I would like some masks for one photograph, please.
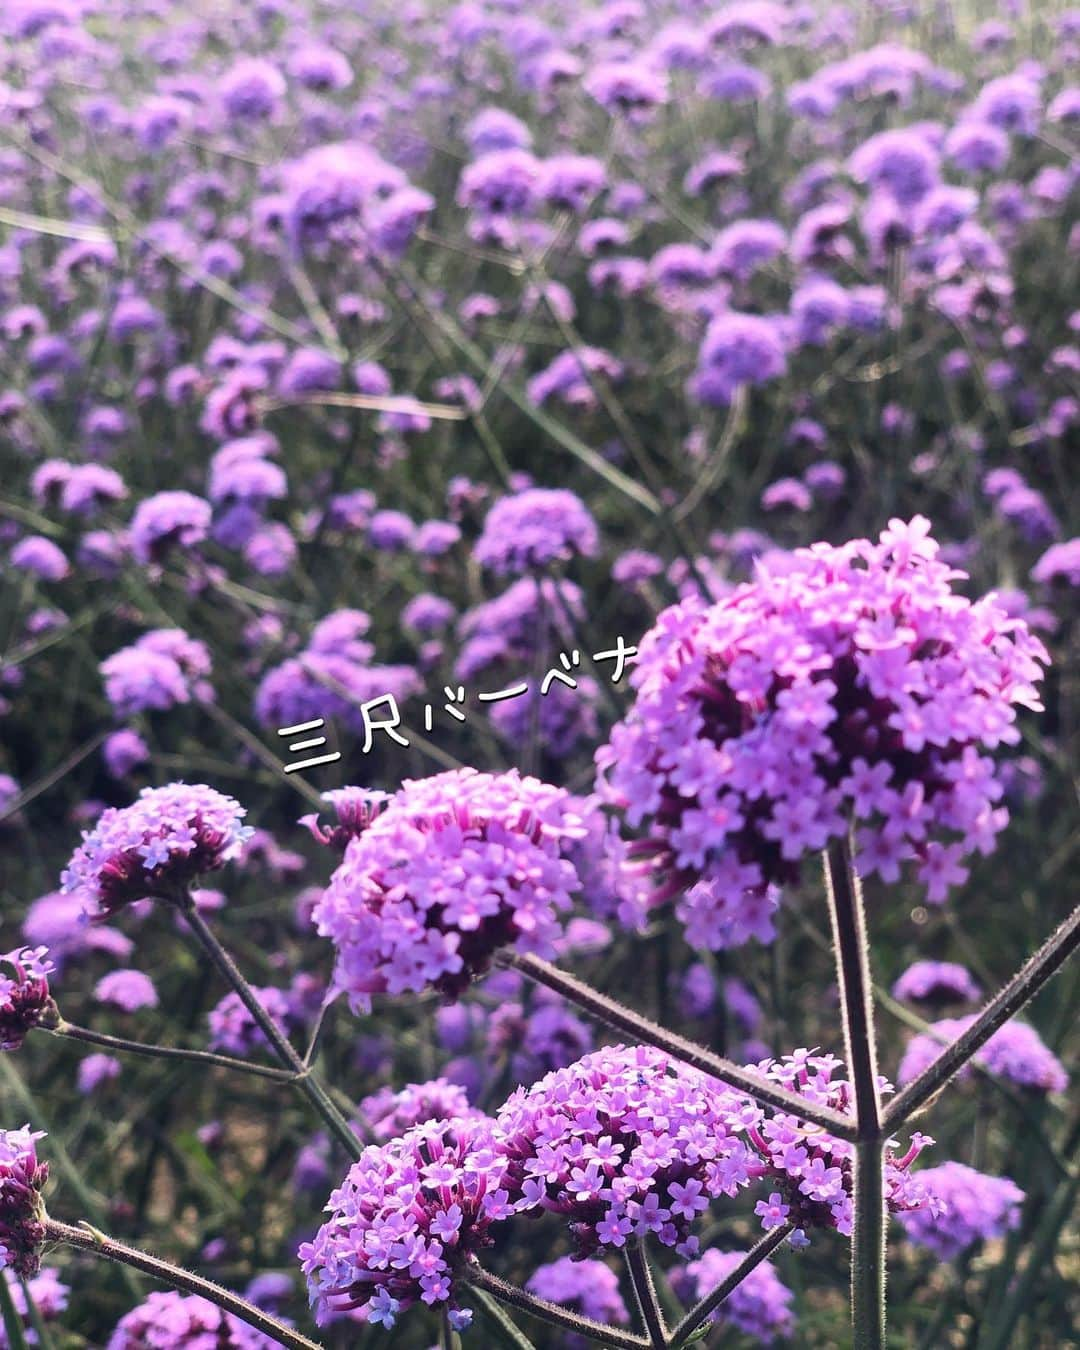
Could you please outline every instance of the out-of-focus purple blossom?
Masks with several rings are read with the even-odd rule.
[[[851,157],[850,168],[854,177],[878,190],[886,190],[901,206],[911,206],[920,201],[939,182],[939,154],[925,137],[909,127],[881,132],[864,142]]]
[[[184,1295],[175,1291],[155,1291],[121,1319],[107,1342],[106,1350],[207,1350],[211,1346],[228,1346],[230,1350],[274,1350],[279,1341],[258,1331],[208,1300],[196,1295]]]
[[[1031,579],[1041,584],[1051,584],[1055,582],[1062,582],[1070,586],[1080,586],[1080,536],[1067,541],[1053,545],[1038,559],[1031,571]]]
[[[747,385],[763,383],[783,375],[787,368],[785,346],[775,319],[766,316],[730,311],[717,315],[709,324],[699,354],[697,369],[691,381],[692,393],[703,402],[720,406],[728,405],[740,389]]]
[[[416,1126],[432,1121],[459,1120],[466,1118],[482,1119],[485,1115],[471,1106],[468,1097],[460,1087],[441,1078],[418,1084],[409,1084],[398,1092],[386,1086],[359,1103],[360,1117],[366,1122],[375,1143],[387,1143]]]
[[[973,1002],[980,998],[982,991],[967,969],[957,963],[923,960],[914,963],[906,969],[893,985],[892,994],[895,998],[937,1006],[958,1002]]]
[[[910,1240],[929,1249],[942,1260],[953,1260],[976,1242],[1002,1237],[1019,1225],[1021,1207],[1026,1195],[1010,1178],[987,1175],[958,1162],[947,1161],[939,1165],[922,1171],[921,1179],[937,1195],[941,1206],[933,1210],[926,1208],[901,1214],[899,1218]]]
[[[94,994],[99,1001],[114,1005],[129,1014],[145,1008],[153,1008],[158,1006],[159,1001],[156,989],[151,979],[141,971],[128,969],[113,971],[103,977],[95,987]]]
[[[209,532],[212,512],[209,502],[186,491],[167,491],[157,493],[142,500],[137,506],[129,528],[132,550],[137,560],[143,563],[160,562],[173,547],[188,550],[205,540]]]
[[[77,1072],[77,1086],[80,1093],[85,1096],[90,1095],[106,1084],[115,1081],[121,1074],[121,1065],[119,1059],[104,1053],[96,1052],[86,1056],[80,1063]]]
[[[974,1056],[974,1062],[1017,1086],[1037,1094],[1061,1092],[1069,1086],[1065,1068],[1030,1025],[1010,1020],[989,1038]],[[904,1053],[897,1076],[901,1088],[915,1079],[956,1039],[975,1021],[976,1014],[960,1018],[939,1020],[931,1024],[931,1029],[912,1038]],[[972,1069],[969,1062],[956,1077],[970,1077]]]
[[[526,572],[579,556],[594,557],[598,550],[598,531],[592,516],[579,497],[569,490],[531,488],[514,495],[501,498],[488,512],[482,533],[474,548],[474,556],[479,563],[501,574]]]
[[[211,1048],[237,1056],[245,1057],[267,1046],[265,1034],[237,992],[230,992],[208,1014]],[[259,1004],[282,1033],[286,1035],[293,1018],[289,999],[284,991],[273,986],[253,989]]]
[[[562,1257],[555,1261],[539,1266],[530,1277],[525,1287],[540,1298],[568,1307],[584,1316],[607,1326],[628,1326],[630,1319],[629,1313],[620,1292],[618,1278],[612,1269],[602,1261],[592,1260],[576,1261],[569,1257]],[[575,1350],[588,1344],[587,1340],[570,1333],[564,1340],[565,1350]]]
[[[17,1316],[20,1320],[27,1345],[34,1345],[38,1343],[32,1315],[27,1300],[28,1295],[39,1318],[47,1324],[53,1322],[66,1310],[71,1289],[60,1281],[60,1270],[52,1267],[44,1267],[26,1282],[26,1293],[20,1280],[13,1276],[13,1272],[5,1271],[0,1277],[7,1280],[8,1290]],[[0,1325],[0,1350],[12,1350],[4,1327]]]
[[[709,1319],[710,1323],[729,1325],[763,1345],[770,1345],[781,1339],[788,1339],[794,1334],[793,1293],[780,1279],[770,1261],[766,1260],[760,1263],[737,1285]],[[724,1281],[740,1265],[745,1253],[709,1248],[696,1260],[674,1273],[673,1288],[688,1305],[703,1298]]]
[[[67,558],[59,546],[44,536],[34,535],[22,538],[10,552],[9,561],[12,567],[47,581],[61,581],[70,574],[71,568]]]

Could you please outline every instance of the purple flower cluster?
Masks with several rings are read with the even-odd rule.
[[[155,788],[145,787],[131,806],[105,809],[92,830],[86,832],[61,877],[61,890],[77,896],[92,919],[102,919],[124,905],[151,896],[169,899],[201,874],[219,869],[235,856],[254,830],[240,823],[246,812],[235,800],[206,785],[177,782]]]
[[[893,521],[876,544],[861,539],[838,548],[823,543],[758,565],[757,576],[710,607],[692,598],[665,611],[642,641],[632,679],[637,701],[596,756],[602,790],[646,836],[629,847],[638,868],[668,873],[653,901],[688,891],[679,908],[698,945],[719,947],[729,943],[733,911],[748,903],[761,909],[770,888],[795,880],[803,856],[842,836],[854,818],[859,871],[896,882],[904,863],[912,861],[932,903],[967,876],[962,860],[974,849],[987,854],[1008,818],[992,760],[978,750],[1017,742],[1016,705],[1036,708],[1045,650],[1020,619],[1010,618],[991,596],[972,603],[951,591],[959,574],[939,560],[926,520]]]
[[[122,717],[153,710],[167,710],[179,704],[213,701],[213,691],[208,679],[212,669],[210,652],[204,643],[179,629],[159,629],[144,634],[130,646],[120,649],[101,663],[100,670],[104,680],[106,696],[115,713]]]
[[[490,1244],[489,1225],[510,1213],[504,1182],[506,1163],[490,1142],[490,1122],[482,1117],[451,1121],[428,1121],[386,1144],[367,1147],[327,1204],[330,1216],[310,1243],[302,1244],[299,1253],[317,1320],[321,1326],[341,1315],[357,1314],[361,1320],[391,1328],[400,1312],[419,1300],[430,1306],[449,1304],[451,1323],[460,1329],[466,1325],[471,1314],[456,1307],[455,1279],[465,1263]]]
[[[585,834],[574,800],[566,791],[514,772],[496,775],[463,769],[405,783],[386,808],[351,842],[313,914],[319,933],[332,939],[338,952],[334,980],[355,1011],[368,1011],[372,993],[419,992],[431,984],[448,996],[457,996],[475,975],[484,972],[495,949],[512,943],[522,950],[549,952],[559,932],[558,916],[570,908],[581,881],[564,854],[568,842]]]
[[[606,1326],[627,1326],[630,1320],[629,1312],[620,1292],[618,1278],[608,1265],[599,1260],[575,1260],[569,1257],[563,1257],[555,1261],[539,1266],[530,1277],[525,1287],[540,1298],[569,1307],[583,1315]],[[567,1350],[575,1350],[588,1344],[586,1339],[569,1332],[564,1342]]]
[[[1045,1044],[1032,1026],[1011,1020],[993,1034],[975,1054],[973,1062],[1019,1087],[1035,1094],[1062,1092],[1068,1087],[1068,1075],[1062,1063]],[[976,1014],[964,1017],[941,1019],[931,1024],[931,1030],[917,1035],[907,1044],[897,1075],[898,1084],[902,1087],[915,1079],[955,1040],[976,1020]],[[972,1069],[970,1062],[958,1073],[957,1078],[970,1077]]]
[[[386,1086],[360,1102],[360,1112],[376,1143],[386,1143],[416,1126],[432,1120],[457,1120],[482,1117],[483,1113],[472,1107],[464,1089],[442,1077],[422,1083],[409,1085],[398,1091]]]
[[[140,1304],[121,1319],[107,1342],[106,1350],[211,1350],[272,1350],[279,1342],[258,1331],[208,1300],[196,1295],[184,1295],[175,1291],[154,1291]]]
[[[973,1002],[981,997],[981,989],[966,968],[955,963],[925,960],[916,962],[906,969],[893,985],[892,994],[894,998],[932,1005],[943,1005],[956,1002]]]
[[[267,1045],[265,1034],[237,992],[230,992],[208,1014],[211,1048],[236,1056],[245,1057]],[[282,1033],[286,1035],[293,1018],[293,1009],[286,992],[271,986],[252,990],[259,1004]]]
[[[766,1260],[759,1263],[732,1291],[708,1320],[735,1328],[765,1346],[790,1337],[794,1333],[793,1293],[780,1279],[770,1261]],[[702,1299],[731,1275],[743,1259],[744,1253],[710,1248],[683,1269],[673,1272],[672,1283],[677,1293],[687,1303]]]
[[[44,946],[18,948],[0,956],[0,1051],[15,1051],[21,1047],[28,1031],[40,1024],[51,1002],[49,977],[57,969],[48,957],[48,949]],[[4,967],[10,968],[14,973],[10,976],[4,973]]]
[[[552,563],[567,561],[576,556],[594,557],[598,550],[598,534],[595,522],[579,496],[567,490],[531,488],[514,495],[501,498],[488,512],[482,533],[473,550],[473,555],[479,563],[499,573],[520,573],[546,567]]]
[[[506,1183],[516,1212],[545,1211],[565,1215],[578,1257],[589,1257],[601,1247],[623,1247],[630,1238],[649,1235],[687,1257],[698,1249],[690,1228],[714,1198],[733,1195],[758,1179],[776,1188],[754,1208],[766,1230],[786,1222],[797,1225],[793,1239],[804,1245],[806,1227],[831,1227],[850,1234],[852,1145],[784,1113],[769,1114],[740,1094],[650,1047],[602,1049],[512,1095],[495,1117],[499,1146],[509,1161]],[[753,1067],[764,1077],[843,1113],[851,1106],[849,1083],[832,1079],[839,1060],[803,1050],[780,1061],[766,1060]],[[917,1134],[904,1156],[886,1155],[886,1186],[889,1208],[896,1211],[928,1204],[931,1195],[907,1169],[930,1140]]]
[[[32,1132],[29,1125],[17,1130],[0,1129],[0,1275],[9,1268],[20,1278],[29,1278],[38,1271],[44,1235],[44,1208],[41,1193],[48,1178],[48,1164],[38,1161],[36,1150],[37,1141],[45,1137],[44,1132]]]
[[[1025,1194],[1010,1178],[987,1175],[956,1161],[948,1161],[921,1172],[921,1178],[937,1197],[944,1208],[918,1210],[901,1214],[899,1218],[910,1240],[929,1249],[942,1260],[953,1260],[977,1241],[1000,1237],[1018,1226]]]

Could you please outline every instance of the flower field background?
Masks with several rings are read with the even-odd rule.
[[[1077,819],[1080,350],[1080,11],[1055,4],[488,0],[6,0],[0,27],[0,1348],[396,1347],[773,1345],[1052,1350],[1078,1344],[1080,1125],[1075,1093]],[[984,1036],[979,1011],[1062,923],[1054,948]],[[886,1232],[888,1327],[871,1326],[883,1239],[864,1227],[871,1191]],[[967,1037],[970,1062],[936,1078],[942,1047]],[[700,1304],[735,1271],[744,1276],[717,1307]]]

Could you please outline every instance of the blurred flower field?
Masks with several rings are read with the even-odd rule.
[[[7,1350],[258,1350],[270,1346],[678,1350],[681,1345],[1055,1350],[1080,1344],[1075,973],[1080,586],[1080,10],[1041,0],[398,0],[7,0],[0,8],[0,1346]],[[987,1003],[1062,924],[1015,994]],[[886,1240],[888,1326],[871,1325]]]

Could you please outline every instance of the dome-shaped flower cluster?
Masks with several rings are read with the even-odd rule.
[[[507,1184],[517,1212],[548,1211],[567,1217],[578,1257],[590,1257],[602,1246],[623,1247],[630,1238],[654,1233],[661,1243],[691,1255],[690,1226],[715,1195],[731,1194],[749,1183],[749,1150],[737,1135],[761,1116],[752,1103],[698,1072],[649,1047],[604,1048],[512,1095],[495,1117],[501,1148],[508,1162]]]
[[[980,987],[966,968],[956,963],[925,960],[915,962],[902,973],[893,986],[892,993],[895,998],[930,1005],[948,1004],[959,1002],[973,1002],[981,996]]]
[[[313,912],[318,931],[336,945],[335,987],[347,994],[353,1011],[369,1011],[371,993],[419,992],[431,984],[449,997],[459,994],[475,974],[484,972],[496,948],[509,944],[534,952],[549,953],[559,932],[558,915],[569,908],[580,883],[575,867],[564,857],[565,846],[585,833],[574,798],[564,790],[516,773],[490,774],[465,768],[406,783],[385,808],[349,846]]]
[[[0,1272],[10,1268],[19,1278],[29,1278],[37,1272],[45,1235],[42,1190],[48,1177],[48,1164],[37,1161],[36,1142],[45,1137],[44,1132],[34,1132],[26,1126],[16,1130],[0,1130]]]
[[[409,1084],[398,1092],[387,1086],[360,1102],[360,1112],[376,1142],[384,1143],[427,1121],[472,1118],[482,1118],[484,1114],[471,1106],[465,1089],[441,1077],[421,1084]]]
[[[499,500],[488,512],[481,535],[472,552],[479,563],[499,573],[519,573],[578,556],[595,557],[600,542],[595,521],[579,497],[569,490],[531,488]]]
[[[390,794],[382,791],[354,786],[347,786],[340,789],[331,789],[321,794],[323,800],[333,807],[337,823],[327,826],[323,824],[317,812],[300,817],[298,823],[305,825],[316,839],[325,846],[343,852],[350,839],[360,836],[390,798]]]
[[[928,1248],[943,1260],[951,1260],[977,1241],[1003,1236],[1018,1225],[1025,1194],[1010,1178],[989,1176],[956,1161],[948,1161],[921,1173],[921,1179],[945,1205],[944,1210],[934,1213],[929,1208],[902,1214],[900,1221],[912,1241]]]
[[[506,1180],[517,1212],[546,1210],[567,1216],[578,1256],[589,1257],[601,1246],[622,1247],[631,1237],[651,1235],[689,1257],[698,1247],[690,1232],[694,1221],[719,1195],[732,1196],[755,1180],[764,1180],[776,1188],[755,1210],[766,1229],[790,1222],[800,1228],[829,1226],[850,1234],[852,1146],[789,1115],[768,1113],[741,1094],[652,1048],[604,1048],[512,1095],[496,1116],[499,1147],[511,1163]],[[802,1050],[781,1061],[767,1060],[753,1067],[765,1077],[826,1106],[846,1112],[850,1104],[849,1084],[831,1078],[840,1061]],[[903,1158],[886,1157],[886,1185],[890,1209],[905,1209],[927,1203],[929,1195],[907,1170],[928,1140],[919,1135]]]
[[[504,1187],[505,1161],[490,1144],[490,1122],[484,1118],[426,1122],[389,1143],[367,1147],[327,1203],[330,1216],[310,1243],[302,1244],[299,1254],[318,1323],[323,1325],[337,1316],[359,1312],[364,1320],[391,1328],[399,1312],[419,1300],[429,1305],[450,1304],[452,1322],[465,1326],[469,1314],[455,1310],[455,1275],[465,1261],[490,1244],[489,1225],[510,1212]]]
[[[745,903],[760,907],[768,886],[794,881],[804,856],[843,836],[855,818],[858,868],[893,882],[910,860],[933,903],[968,875],[961,863],[974,849],[987,854],[1008,818],[992,760],[979,752],[1017,741],[1016,706],[1040,708],[1036,688],[1047,657],[1041,642],[990,597],[971,602],[951,590],[960,574],[941,561],[925,518],[893,520],[876,543],[860,539],[839,547],[820,544],[758,563],[757,577],[711,606],[693,598],[665,610],[643,640],[632,676],[637,701],[596,756],[604,792],[646,836],[630,847],[642,869],[667,873],[656,902],[704,883],[681,907],[697,944],[716,948],[729,943],[733,914]]]
[[[160,787],[143,789],[135,802],[125,808],[110,808],[103,812],[92,830],[85,833],[61,878],[62,891],[77,894],[92,919],[102,918],[126,904],[151,896],[170,899],[173,893],[203,873],[220,868],[237,853],[254,830],[240,823],[246,812],[237,801],[206,785],[177,782]]]
[[[1063,1092],[1068,1086],[1068,1076],[1061,1062],[1041,1039],[1033,1027],[1025,1023],[1010,1021],[993,1034],[973,1056],[974,1063],[1028,1091],[1035,1093]],[[897,1074],[897,1082],[902,1087],[913,1081],[942,1053],[946,1046],[961,1036],[975,1022],[976,1014],[959,1018],[945,1018],[932,1023],[928,1032],[914,1036],[907,1046]],[[969,1077],[972,1070],[970,1061],[958,1073],[957,1078]]]
[[[280,1343],[198,1295],[183,1295],[175,1291],[154,1291],[142,1303],[125,1315],[115,1328],[105,1350],[225,1350],[271,1350]]]
[[[771,1344],[777,1339],[790,1337],[794,1330],[793,1293],[780,1279],[771,1262],[765,1260],[752,1269],[731,1292],[710,1318],[710,1322],[720,1322],[736,1329],[764,1344]],[[683,1269],[673,1272],[672,1285],[681,1298],[688,1303],[703,1298],[728,1278],[744,1259],[744,1253],[710,1248]]]
[[[612,1269],[602,1261],[592,1260],[576,1261],[568,1256],[539,1266],[527,1282],[526,1288],[540,1298],[570,1307],[584,1315],[607,1326],[627,1326],[630,1320],[629,1312],[620,1292],[618,1278]],[[587,1339],[569,1332],[566,1341],[567,1350],[575,1350],[588,1344]]]
[[[766,1201],[759,1201],[754,1209],[766,1230],[790,1221],[800,1231],[812,1227],[832,1227],[844,1235],[851,1235],[853,1214],[852,1197],[854,1145],[786,1114],[777,1113],[746,1129],[753,1155],[748,1172],[775,1187]],[[853,1094],[849,1081],[833,1077],[842,1062],[830,1055],[802,1049],[780,1059],[767,1059],[754,1066],[763,1077],[820,1105],[850,1116],[853,1110]],[[884,1153],[884,1190],[890,1213],[937,1205],[936,1196],[923,1184],[923,1174],[913,1175],[909,1169],[925,1147],[935,1141],[915,1131],[908,1149],[898,1158],[890,1146]],[[884,1093],[893,1091],[888,1079],[878,1075],[879,1090]],[[805,1235],[799,1236],[798,1246],[805,1242]]]
[[[43,946],[37,948],[23,947],[0,955],[0,1051],[14,1051],[20,1048],[27,1032],[40,1023],[51,1001],[48,976],[55,972],[55,965],[48,958],[47,948]],[[5,967],[10,968],[14,975],[8,976],[5,972]]]

